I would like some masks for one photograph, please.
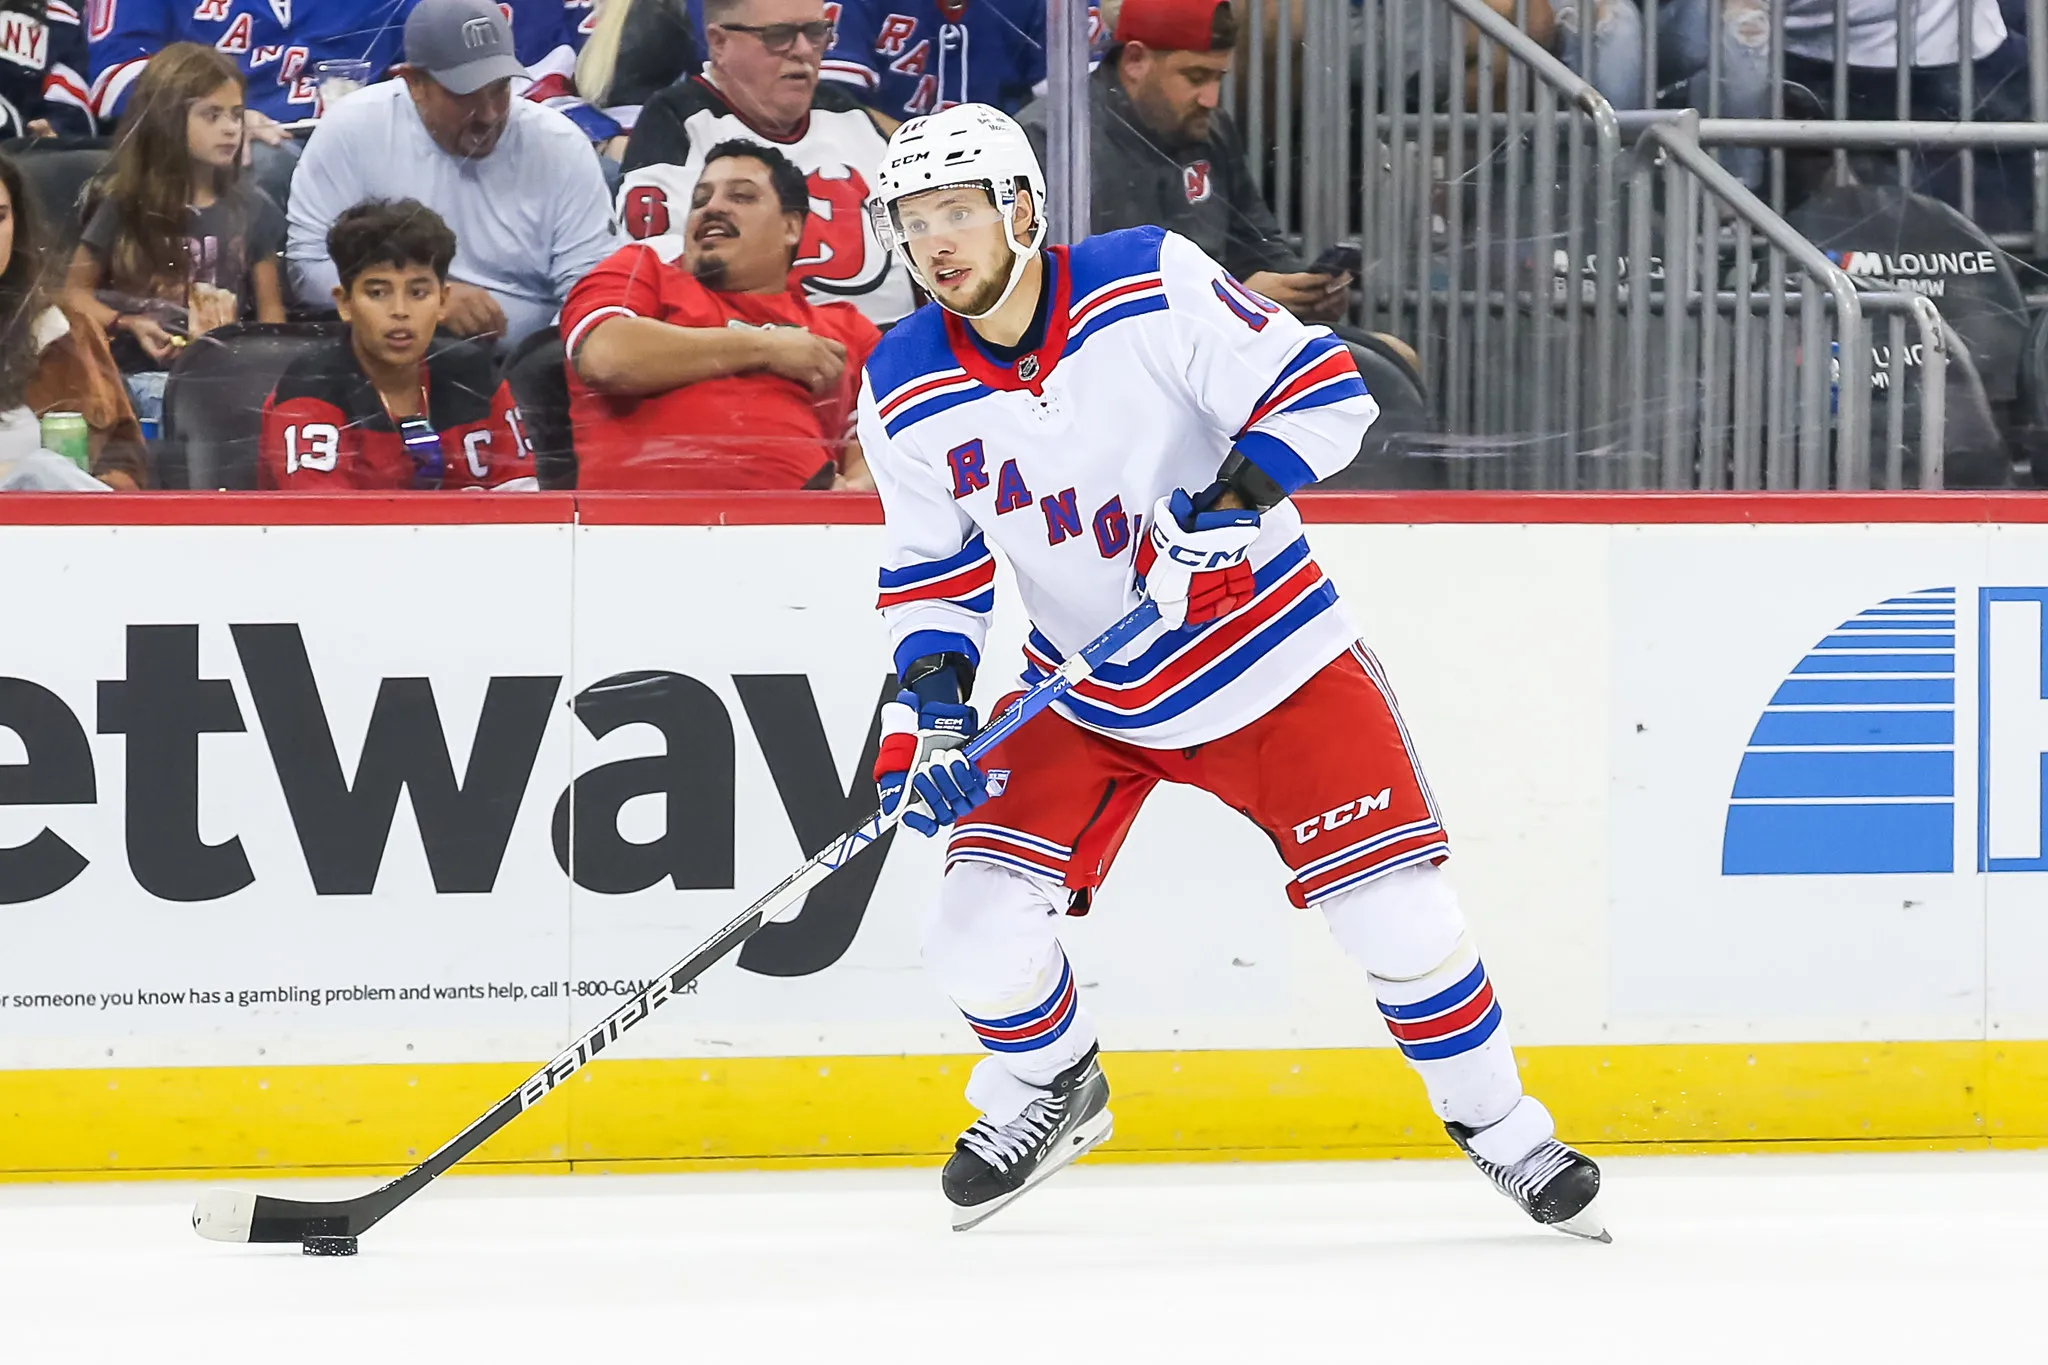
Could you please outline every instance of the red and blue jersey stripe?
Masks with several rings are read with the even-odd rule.
[[[953,555],[936,561],[925,561],[879,571],[878,610],[918,602],[943,602],[976,613],[987,613],[994,608],[995,559],[980,534],[974,535]]]
[[[1254,571],[1255,596],[1245,607],[1204,626],[1164,634],[1136,659],[1126,664],[1106,663],[1068,693],[1058,704],[1083,723],[1108,732],[1141,730],[1175,718],[1217,692],[1309,622],[1337,605],[1336,590],[1309,554],[1306,539],[1302,537]],[[1050,675],[1064,658],[1035,628],[1027,637],[1025,681],[1030,686]]]

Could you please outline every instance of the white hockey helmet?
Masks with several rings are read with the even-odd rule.
[[[1003,237],[1014,255],[1006,286],[990,309],[970,316],[982,317],[1003,305],[1020,281],[1026,266],[1042,245],[1047,231],[1044,174],[1026,134],[1013,118],[991,106],[969,102],[905,122],[890,136],[870,209],[877,238],[896,251],[915,281],[936,298],[936,293],[915,264],[902,231],[896,204],[907,196],[945,187],[971,184],[985,189],[1005,222]],[[1009,226],[1019,188],[1030,190],[1034,221],[1030,241],[1019,244]]]

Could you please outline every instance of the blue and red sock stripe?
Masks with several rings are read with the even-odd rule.
[[[993,1051],[1018,1053],[1033,1051],[1051,1044],[1063,1035],[1074,1020],[1079,997],[1070,966],[1062,953],[1060,978],[1046,1001],[1030,1010],[999,1019],[982,1019],[962,1011],[969,1025],[985,1047]]]
[[[982,823],[960,825],[947,843],[947,869],[962,861],[978,861],[1019,871],[1042,879],[1063,882],[1072,856],[1072,848],[1024,831]]]
[[[1424,1000],[1399,1006],[1379,1001],[1379,1008],[1402,1052],[1413,1061],[1441,1060],[1466,1053],[1484,1044],[1500,1026],[1501,1013],[1483,963],[1476,961],[1471,971],[1456,984]]]

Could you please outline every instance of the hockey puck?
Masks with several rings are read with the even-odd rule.
[[[305,1255],[318,1257],[355,1256],[358,1251],[358,1239],[354,1236],[314,1236],[303,1239],[302,1250]]]

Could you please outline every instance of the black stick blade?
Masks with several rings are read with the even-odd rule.
[[[299,1201],[225,1191],[209,1191],[200,1197],[192,1215],[193,1228],[201,1237],[224,1242],[287,1243],[302,1242],[311,1237],[353,1237],[375,1222],[361,1200],[321,1202]]]

